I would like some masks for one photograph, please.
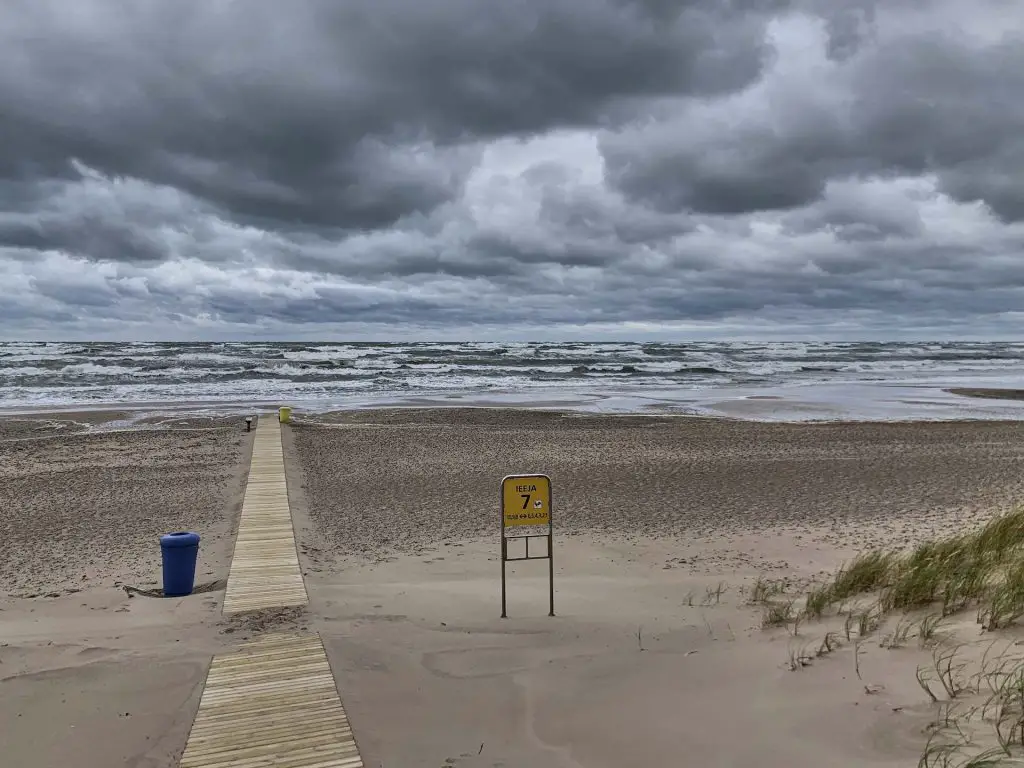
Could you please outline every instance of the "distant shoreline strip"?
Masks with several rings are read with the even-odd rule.
[[[944,391],[952,394],[965,397],[988,399],[1011,400],[1017,401],[1024,400],[1024,389],[998,388],[949,388]]]

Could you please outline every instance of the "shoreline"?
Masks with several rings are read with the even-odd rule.
[[[766,423],[997,421],[1024,421],[1024,389],[1012,387],[961,387],[944,383],[850,382],[792,386],[738,386],[671,391],[587,392],[539,392],[524,396],[520,393],[482,392],[449,393],[436,396],[360,397],[314,400],[292,399],[156,401],[0,406],[0,419],[15,417],[95,418],[95,414],[119,412],[126,423],[177,418],[184,415],[217,418],[272,412],[287,404],[298,417],[316,417],[337,412],[470,409],[550,411],[584,415],[642,415],[729,419]]]
[[[796,388],[782,393],[772,388],[706,390],[703,408],[675,406],[667,403],[656,405],[634,400],[609,409],[595,408],[592,400],[581,398],[562,400],[542,400],[506,401],[474,395],[436,399],[427,398],[383,399],[342,405],[304,401],[255,400],[250,402],[209,400],[100,403],[90,406],[77,403],[29,406],[0,406],[0,422],[48,419],[61,422],[80,422],[92,427],[116,421],[121,428],[147,428],[175,421],[201,419],[218,420],[271,413],[288,404],[297,420],[332,418],[335,414],[400,411],[458,411],[467,410],[558,413],[565,417],[623,417],[678,418],[786,424],[895,423],[994,423],[1024,420],[1024,389],[1008,387],[963,387],[886,385],[879,382],[871,387],[881,391],[911,389],[932,394],[933,399],[892,398],[882,408],[845,411],[833,404],[788,397]],[[722,392],[731,392],[732,399],[720,400]]]
[[[968,388],[959,387],[945,389],[951,394],[970,398],[1000,400],[1024,400],[1024,389],[1006,388]]]

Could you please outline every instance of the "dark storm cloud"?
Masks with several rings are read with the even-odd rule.
[[[536,329],[567,327],[587,337],[606,329],[720,323],[767,334],[774,323],[813,334],[833,321],[864,328],[869,337],[920,323],[1004,328],[1024,306],[1024,7],[1001,0],[849,0],[594,0],[516,0],[504,3],[399,0],[130,3],[8,0],[0,14],[0,281],[0,331],[5,334],[147,335],[282,334],[341,328],[379,337],[414,331],[422,335],[533,334]]]
[[[155,262],[161,261],[168,257],[169,253],[164,243],[133,222],[121,222],[114,224],[99,218],[87,217],[72,222],[64,221],[55,222],[51,225],[33,226],[17,225],[10,228],[0,227],[0,245],[42,250],[55,249],[78,253],[96,260],[114,259],[136,263]]]
[[[202,232],[194,227],[196,214],[203,212],[202,206],[171,189],[155,190],[149,185],[133,180],[108,180],[75,161],[71,164],[79,175],[79,181],[48,181],[35,188],[31,205],[12,206],[0,215],[0,247],[60,250],[98,261],[122,261],[132,263],[159,262],[176,255],[162,230],[166,228],[190,228],[193,239],[202,242]]]
[[[879,6],[885,3],[890,9],[908,5],[908,0],[850,0],[840,3],[829,0],[809,0],[802,5],[803,9],[814,13],[824,20],[827,37],[825,52],[829,59],[835,61],[845,61],[857,53],[874,38],[877,32],[876,24]]]
[[[41,278],[33,281],[33,285],[40,296],[63,302],[68,305],[74,305],[85,309],[109,306],[116,297],[116,293],[107,282],[90,285],[64,282],[58,279]]]
[[[0,36],[0,92],[4,106],[4,140],[0,148],[0,176],[23,179],[66,174],[72,157],[103,173],[136,176],[182,188],[233,213],[274,220],[355,227],[382,227],[411,212],[429,210],[457,195],[475,153],[455,146],[479,139],[597,122],[615,100],[671,93],[714,94],[739,88],[758,77],[766,50],[763,39],[765,17],[708,1],[688,3],[669,15],[662,4],[604,0],[581,4],[570,0],[481,3],[464,0],[352,0],[311,0],[287,6],[268,0],[234,3],[141,1],[128,6],[83,0],[69,13],[65,3],[18,0],[5,6]]]

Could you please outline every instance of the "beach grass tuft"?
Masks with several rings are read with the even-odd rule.
[[[1003,579],[994,585],[988,592],[979,613],[979,622],[988,631],[1004,628],[1012,624],[1024,614],[1024,559],[1012,564],[1005,572]]]
[[[938,631],[944,617],[937,614],[928,614],[921,619],[918,625],[918,637],[919,645],[923,648],[934,642]]]
[[[841,647],[842,643],[837,632],[827,632],[822,641],[816,654],[819,657],[826,655]]]
[[[1022,508],[993,518],[976,532],[923,542],[909,552],[874,549],[857,556],[839,569],[831,582],[814,586],[807,591],[803,612],[804,617],[818,618],[838,604],[840,614],[846,601],[865,595],[876,595],[878,602],[871,610],[850,609],[843,629],[848,641],[857,627],[857,637],[864,637],[878,627],[883,617],[897,611],[905,613],[934,606],[938,607],[938,620],[974,606],[978,608],[978,622],[988,631],[1007,627],[1024,617],[1024,512]],[[752,590],[750,603],[768,604],[767,615],[778,608],[772,597],[782,592],[778,582],[759,579]],[[939,621],[930,614],[920,623],[918,635],[923,645],[930,642]],[[778,626],[769,622],[764,626]]]
[[[906,645],[914,624],[908,617],[902,616],[897,622],[891,631],[882,639],[881,646],[890,650],[900,648]]]
[[[754,605],[762,605],[785,592],[785,583],[780,580],[767,579],[763,576],[759,576],[751,589],[748,603]]]
[[[804,612],[808,617],[821,618],[826,609],[834,602],[831,586],[827,584],[813,587],[807,592]]]
[[[796,637],[800,619],[819,618],[833,611],[844,618],[842,630],[829,632],[812,655],[807,648],[790,646],[789,667],[798,670],[847,643],[852,644],[854,672],[861,679],[860,657],[866,637],[882,630],[891,614],[901,614],[886,629],[879,645],[894,650],[905,646],[916,636],[919,647],[931,649],[932,661],[917,667],[917,682],[940,713],[918,765],[933,768],[985,768],[989,766],[1024,765],[1024,658],[1014,656],[1015,642],[994,653],[995,642],[983,655],[979,671],[968,673],[970,653],[963,653],[964,646],[943,642],[947,618],[973,608],[984,631],[996,631],[1024,622],[1024,507],[995,517],[974,532],[925,541],[910,550],[871,549],[842,565],[829,582],[812,584],[805,592],[802,608],[796,613],[793,600],[778,597],[786,591],[776,582],[759,579],[749,601],[763,606],[762,628],[788,626]],[[980,727],[990,726],[995,733],[983,737]]]
[[[763,611],[761,624],[762,628],[767,628],[784,626],[795,620],[794,601],[790,600],[781,600],[766,603]]]
[[[888,583],[896,556],[892,553],[881,550],[873,550],[858,556],[852,561],[839,569],[829,589],[832,601],[843,601],[852,597],[877,590]]]
[[[720,604],[722,596],[728,589],[724,582],[719,582],[716,587],[707,587],[705,595],[701,602],[701,606],[706,607]]]

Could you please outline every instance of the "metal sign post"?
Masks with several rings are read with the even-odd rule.
[[[507,618],[506,601],[506,562],[545,559],[549,560],[549,616],[554,616],[552,501],[551,480],[547,475],[539,474],[507,475],[501,482],[501,618]],[[512,538],[525,538],[525,556],[509,558],[507,541]],[[547,538],[547,554],[530,556],[530,538]]]

